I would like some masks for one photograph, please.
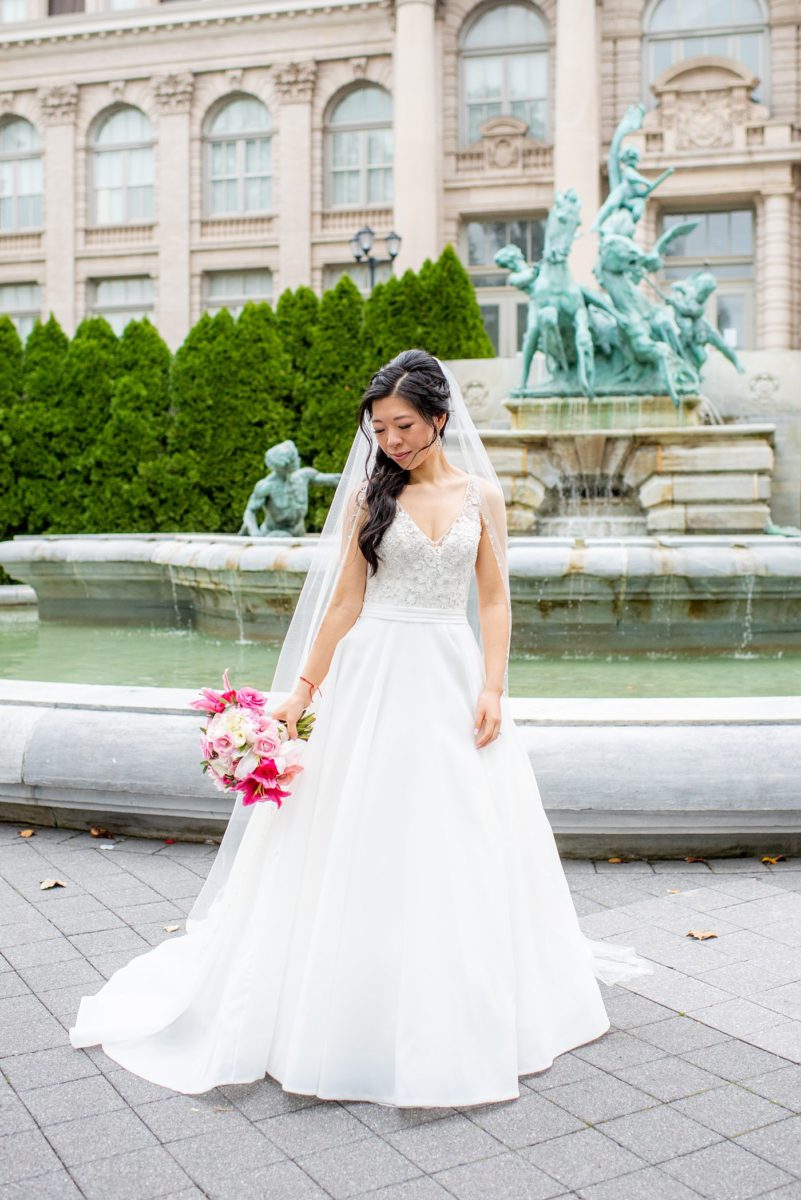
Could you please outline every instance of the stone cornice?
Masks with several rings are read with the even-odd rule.
[[[222,4],[217,0],[207,3],[202,0],[193,3],[177,0],[172,4],[101,14],[77,14],[29,22],[14,28],[0,27],[0,49],[7,51],[64,42],[72,43],[175,32],[217,26],[257,24],[286,17],[324,17],[373,9],[390,10],[390,0],[274,0],[265,4],[245,2]]]

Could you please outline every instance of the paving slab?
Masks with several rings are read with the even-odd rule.
[[[67,1034],[82,996],[94,992],[113,971],[166,936],[163,924],[183,921],[217,848],[126,837],[111,855],[85,834],[44,829],[21,843],[14,826],[0,827],[0,1200],[345,1200],[360,1195],[375,1200],[655,1200],[801,1200],[801,869],[801,862],[764,866],[755,859],[624,863],[565,860],[566,872],[586,934],[636,948],[655,963],[655,974],[622,987],[599,986],[612,1024],[607,1035],[558,1057],[550,1069],[520,1078],[520,1099],[461,1108],[403,1109],[357,1101],[329,1101],[285,1091],[270,1075],[245,1085],[223,1085],[202,1096],[183,1096],[131,1075],[96,1047],[73,1051]],[[57,875],[68,887],[42,892],[38,881]],[[686,936],[689,929],[712,929],[719,936],[699,942]]]

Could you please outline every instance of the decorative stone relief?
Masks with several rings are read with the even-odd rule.
[[[274,75],[277,90],[284,103],[291,103],[310,102],[312,98],[317,68],[316,62],[312,61],[297,63],[289,63],[276,67]]]
[[[480,140],[457,153],[457,170],[461,173],[519,173],[528,175],[533,171],[549,170],[552,165],[552,147],[533,139],[527,135],[528,126],[524,121],[509,115],[488,118],[480,127]]]
[[[234,68],[226,71],[225,76],[227,83],[232,90],[237,90],[241,89],[243,81],[244,73],[243,69],[239,68]]]
[[[15,100],[14,93],[0,93],[0,115],[6,115],[13,111],[14,103]]]
[[[119,101],[123,99],[127,80],[115,80],[109,81],[108,86],[110,92],[114,100]]]
[[[770,372],[761,372],[754,375],[749,382],[749,389],[752,399],[760,403],[768,404],[772,402],[780,386],[778,378]]]
[[[485,383],[478,380],[473,380],[466,383],[463,388],[463,396],[471,416],[475,422],[487,422],[491,419],[493,407],[489,389]]]
[[[669,154],[679,151],[692,152],[723,149],[739,149],[753,143],[755,135],[769,119],[768,108],[752,100],[752,93],[759,81],[753,73],[735,60],[713,56],[699,56],[672,66],[663,72],[653,84],[658,106],[646,115],[641,130],[646,150]]]
[[[74,122],[78,100],[78,87],[74,84],[64,84],[41,90],[38,95],[43,122],[51,125],[62,124],[70,124]]]
[[[163,114],[185,113],[190,112],[194,88],[194,76],[190,71],[153,77],[152,83],[153,91],[158,111]]]
[[[368,61],[367,57],[355,57],[350,60],[354,76],[358,78],[365,78]]]

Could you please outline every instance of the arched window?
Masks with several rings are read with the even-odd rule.
[[[212,216],[252,214],[269,212],[272,208],[272,122],[269,110],[260,100],[250,96],[239,96],[230,99],[214,113],[206,128],[206,212]]]
[[[13,117],[0,124],[0,230],[7,231],[41,228],[43,219],[42,192],[42,167],[41,144],[38,133],[32,124],[21,118]]]
[[[386,206],[393,202],[393,163],[392,99],[388,92],[378,85],[367,84],[351,90],[335,104],[329,115],[326,127],[328,194],[328,205],[353,207]]]
[[[764,14],[759,0],[658,0],[646,18],[644,82],[648,100],[653,103],[650,85],[663,70],[679,62],[699,56],[718,56],[732,58],[748,67],[762,82],[753,94],[755,98],[764,100],[767,94],[767,44]]]
[[[122,107],[115,110],[97,125],[92,140],[93,222],[98,225],[109,225],[148,222],[154,218],[154,166],[152,126],[147,116],[137,108]]]
[[[485,10],[466,27],[461,42],[462,76],[462,141],[466,146],[479,140],[481,124],[492,116],[511,115],[527,122],[529,136],[543,142],[547,136],[548,53],[548,32],[542,17],[528,4],[516,3],[496,6]]]

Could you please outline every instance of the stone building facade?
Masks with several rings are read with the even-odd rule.
[[[26,331],[35,316],[52,311],[69,331],[88,313],[104,313],[119,329],[129,317],[148,312],[173,347],[205,308],[238,307],[249,298],[276,298],[283,288],[307,283],[319,290],[348,270],[367,288],[366,266],[355,265],[349,239],[369,224],[379,259],[391,230],[403,238],[394,270],[418,266],[450,240],[468,266],[499,355],[512,355],[519,344],[523,302],[493,265],[494,250],[516,239],[530,257],[539,254],[544,217],[557,189],[577,187],[587,230],[605,189],[604,161],[616,122],[631,102],[647,105],[643,129],[630,139],[641,151],[640,170],[654,175],[672,163],[678,168],[655,193],[641,227],[645,239],[690,213],[700,220],[696,233],[674,243],[666,279],[709,263],[721,280],[714,315],[726,338],[743,350],[791,350],[801,343],[801,0],[572,0],[202,0],[0,0],[0,306]],[[575,273],[589,279],[595,240],[589,234],[574,246]]]

